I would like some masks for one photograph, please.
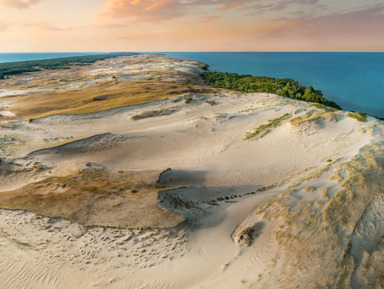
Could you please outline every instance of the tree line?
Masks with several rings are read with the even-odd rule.
[[[235,73],[209,72],[204,72],[201,76],[207,84],[213,87],[229,89],[248,93],[259,92],[270,93],[298,100],[318,103],[338,109],[342,108],[334,102],[330,101],[325,98],[320,90],[315,89],[311,86],[308,87],[300,85],[298,82],[288,78],[280,79],[262,76],[242,75]]]

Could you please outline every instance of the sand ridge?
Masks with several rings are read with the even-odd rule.
[[[76,190],[86,196],[94,185],[107,197],[95,210],[82,208],[100,222],[88,223],[68,214],[59,218],[32,207],[21,207],[19,201],[0,211],[1,254],[13,262],[0,262],[1,270],[8,273],[0,277],[0,283],[9,288],[22,288],[28,284],[32,288],[280,288],[286,287],[310,288],[314,283],[323,288],[356,288],[363,284],[379,284],[363,278],[365,271],[376,281],[380,272],[377,268],[383,251],[381,221],[379,183],[371,186],[369,180],[380,177],[384,162],[380,155],[384,136],[382,122],[372,117],[361,123],[344,112],[268,94],[245,94],[223,90],[204,92],[187,91],[160,100],[83,114],[55,114],[32,120],[1,120],[1,189],[3,197],[27,191],[39,197],[59,200],[69,189],[69,180],[76,179]],[[195,63],[155,56],[141,56],[130,60],[133,64],[127,69],[124,63],[107,61],[98,69],[87,70],[87,77],[103,78],[121,68],[152,75],[164,82],[179,81],[181,72],[191,75],[193,82],[201,68]],[[175,228],[156,227],[153,220],[164,221],[143,204],[139,207],[133,198],[117,203],[109,201],[118,195],[124,181],[130,182],[135,176],[155,171],[148,191],[140,178],[123,188],[128,194],[150,196],[157,209],[169,212]],[[122,208],[131,202],[140,212],[132,213],[144,222],[146,213],[153,224],[141,229],[140,220],[114,228],[113,217],[105,224],[109,211],[103,212],[103,203]],[[374,226],[374,243],[369,232],[369,227]],[[99,172],[99,176],[89,177],[88,171]],[[104,180],[99,187],[95,180]],[[90,198],[89,205],[96,203]]]

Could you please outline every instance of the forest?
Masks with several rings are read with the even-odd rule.
[[[229,89],[248,93],[259,92],[270,93],[298,100],[310,102],[319,103],[337,109],[341,109],[341,107],[335,103],[324,98],[322,92],[319,90],[315,89],[311,86],[308,87],[300,85],[298,82],[288,78],[280,79],[262,76],[242,75],[235,73],[209,72],[204,72],[201,76],[207,84],[213,87]]]
[[[0,79],[6,78],[10,76],[27,72],[39,71],[43,69],[67,69],[75,65],[87,65],[98,61],[121,56],[130,56],[136,54],[136,53],[125,52],[115,53],[110,53],[90,55],[68,57],[49,59],[16,62],[0,63]]]

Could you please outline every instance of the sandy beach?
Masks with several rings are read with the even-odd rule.
[[[357,120],[355,114],[265,93],[243,93],[207,87],[199,78],[202,63],[178,60],[162,56],[139,55],[119,58],[69,70],[35,72],[0,81],[0,253],[0,288],[175,288],[382,288],[384,252],[384,216],[382,209],[384,122],[368,115],[365,123]],[[113,106],[115,92],[125,90],[132,93],[135,89],[137,103],[132,99],[118,98]],[[54,105],[51,97],[61,98],[69,101]],[[72,100],[73,93],[84,96],[84,102]],[[146,85],[151,86],[151,94],[142,99]],[[104,100],[91,100],[101,95],[107,95]],[[44,101],[38,105],[40,95]]]

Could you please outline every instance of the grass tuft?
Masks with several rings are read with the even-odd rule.
[[[367,115],[361,112],[351,112],[347,113],[347,116],[355,119],[360,122],[367,122]]]
[[[243,139],[245,140],[249,140],[257,138],[258,139],[263,137],[270,132],[270,129],[275,127],[279,126],[282,121],[285,120],[291,116],[291,114],[287,113],[275,119],[271,120],[266,124],[261,125],[253,130],[253,131],[249,133],[249,132],[246,133]]]

